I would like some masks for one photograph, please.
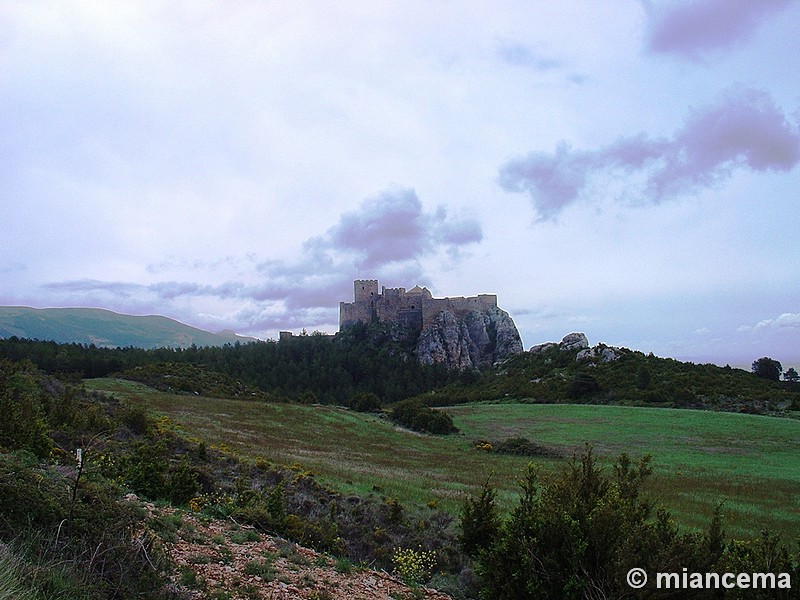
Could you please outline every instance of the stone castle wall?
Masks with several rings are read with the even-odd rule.
[[[378,293],[378,280],[355,280],[354,285],[354,302],[340,302],[340,330],[359,322],[370,323],[374,321],[385,322],[392,322],[420,331],[432,324],[442,311],[448,311],[460,317],[471,311],[484,311],[497,305],[497,296],[493,294],[483,294],[471,297],[433,298],[430,291],[426,288],[415,287],[408,291],[404,288],[384,288]]]

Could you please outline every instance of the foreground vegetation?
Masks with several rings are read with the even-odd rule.
[[[458,596],[473,597],[481,588],[487,597],[591,597],[594,590],[615,598],[623,568],[651,552],[653,565],[686,563],[696,568],[757,568],[766,560],[796,574],[797,555],[790,543],[798,525],[796,456],[800,446],[800,421],[797,417],[797,388],[792,382],[767,381],[735,369],[685,364],[623,350],[615,362],[581,361],[561,349],[514,358],[490,373],[445,373],[410,362],[401,342],[386,342],[378,329],[362,328],[341,337],[303,336],[286,342],[181,351],[108,350],[7,339],[0,347],[0,391],[0,566],[0,593],[23,598],[178,598],[167,577],[172,568],[162,548],[163,525],[144,517],[139,504],[122,500],[127,492],[220,519],[230,517],[352,561],[390,569],[416,584],[430,580]],[[520,583],[502,569],[514,565],[528,573],[530,551],[548,566]],[[117,376],[82,381],[86,372]],[[712,408],[716,410],[678,410],[670,407]],[[640,597],[658,597],[645,588]]]
[[[778,536],[764,531],[756,540],[728,541],[718,509],[703,532],[694,533],[681,532],[667,511],[642,494],[642,485],[652,472],[648,456],[634,463],[624,452],[610,470],[599,467],[590,449],[573,459],[549,481],[541,481],[535,467],[529,465],[520,481],[521,493],[515,508],[507,518],[499,517],[494,500],[494,490],[487,481],[478,497],[467,500],[462,518],[462,546],[475,558],[481,584],[481,597],[506,600],[545,599],[574,600],[590,598],[792,598],[800,571],[800,553],[782,543]],[[687,586],[671,585],[672,589],[658,589],[655,573],[686,574]],[[641,569],[653,578],[641,589],[632,589],[628,577],[632,569]],[[725,573],[744,574],[748,579],[744,590],[719,582]],[[716,573],[716,583],[707,576]]]
[[[0,540],[0,590],[19,598],[180,598],[167,576],[173,572],[162,543],[175,532],[174,518],[145,517],[138,502],[123,499],[128,491],[212,518],[232,518],[261,532],[280,535],[350,561],[390,569],[413,585],[428,582],[464,598],[573,598],[620,597],[628,591],[623,576],[632,565],[654,570],[773,572],[798,577],[796,551],[780,533],[797,531],[792,498],[779,497],[778,485],[792,493],[798,481],[789,459],[796,451],[798,421],[745,415],[600,406],[492,404],[453,407],[454,419],[469,436],[424,436],[396,428],[379,416],[337,408],[213,398],[165,392],[125,380],[97,380],[72,388],[39,372],[29,363],[0,362],[0,407],[9,418],[0,431]],[[729,529],[731,510],[717,497],[692,528],[682,527],[648,481],[662,478],[678,489],[684,485],[684,472],[655,467],[646,450],[675,447],[683,434],[693,438],[697,453],[677,448],[665,456],[683,470],[699,468],[706,478],[740,483],[757,474],[758,462],[768,465],[759,484],[786,506],[784,527],[742,536]],[[708,420],[647,419],[647,415],[706,416]],[[720,455],[706,464],[692,464],[712,449]],[[744,485],[734,503],[754,502]],[[180,580],[200,586],[195,576],[184,568]],[[662,598],[651,586],[634,597]],[[627,447],[643,458],[633,461],[618,451]],[[694,598],[717,597],[701,591],[681,595]],[[727,452],[737,446],[747,449],[744,455]],[[571,459],[559,458],[579,446]],[[547,448],[546,458],[530,457]],[[522,441],[535,434],[539,442]]]
[[[452,515],[431,509],[424,515],[410,514],[397,499],[377,494],[363,496],[345,495],[316,481],[314,475],[300,464],[285,466],[262,456],[252,460],[181,432],[168,418],[147,415],[142,404],[66,385],[37,371],[31,364],[0,361],[0,408],[9,418],[0,424],[0,584],[0,592],[37,598],[176,598],[166,576],[172,568],[161,546],[163,523],[146,518],[138,502],[124,500],[127,492],[204,514],[208,518],[232,518],[266,533],[279,535],[355,562],[391,569],[395,548],[421,548],[436,554],[438,567],[448,573],[460,573],[466,559],[457,546]]]

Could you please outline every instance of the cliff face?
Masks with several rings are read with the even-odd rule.
[[[450,311],[441,311],[431,324],[424,328],[420,335],[414,352],[422,364],[444,364],[448,367],[461,370],[472,369],[484,369],[505,358],[523,351],[521,339],[514,323],[508,313],[497,307],[493,306],[482,310],[473,310],[459,316]]]
[[[379,322],[388,325],[391,338],[398,341],[416,342],[414,353],[422,364],[443,364],[452,369],[484,369],[505,358],[523,351],[520,336],[509,314],[497,307],[497,296],[493,294],[480,294],[476,296],[435,298],[427,288],[416,286],[408,291],[404,288],[379,288],[377,279],[354,281],[354,302],[340,302],[340,331],[357,323],[370,323]]]

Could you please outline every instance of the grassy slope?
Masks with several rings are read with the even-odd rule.
[[[79,308],[54,308],[42,309],[2,306],[0,310],[0,337],[19,337],[69,343],[74,342],[105,347],[121,347],[132,346],[145,348],[201,346],[246,341],[250,338],[238,338],[232,334],[215,334],[186,325],[162,316],[132,316],[101,309]]]
[[[648,453],[654,456],[655,475],[649,486],[651,492],[670,509],[683,526],[703,526],[717,503],[724,498],[729,534],[753,537],[765,526],[782,531],[789,539],[800,524],[800,518],[794,510],[800,500],[800,475],[794,462],[800,448],[800,421],[729,413],[608,406],[511,404],[466,405],[448,408],[463,434],[449,437],[421,436],[395,428],[377,417],[329,407],[259,403],[167,394],[131,382],[114,380],[89,380],[86,386],[145,403],[151,410],[167,415],[189,433],[215,445],[223,444],[245,457],[264,457],[283,464],[301,463],[344,493],[368,494],[374,485],[382,489],[381,493],[418,508],[431,501],[457,513],[464,492],[474,490],[491,471],[507,507],[516,493],[515,479],[529,459],[491,454],[472,449],[475,439],[501,440],[517,434],[570,451],[591,442],[601,456],[610,458],[625,450],[635,457]],[[545,472],[558,461],[541,460]]]

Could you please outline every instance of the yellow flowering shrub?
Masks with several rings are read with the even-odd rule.
[[[436,563],[435,552],[431,551],[417,550],[411,549],[395,548],[392,560],[394,571],[402,580],[412,584],[421,583],[428,580]]]

